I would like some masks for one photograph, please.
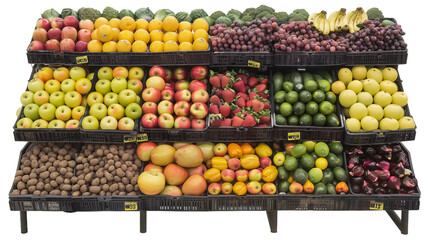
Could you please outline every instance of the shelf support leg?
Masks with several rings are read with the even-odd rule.
[[[21,229],[21,233],[24,234],[28,232],[27,221],[27,211],[20,211],[20,217]]]
[[[266,212],[270,227],[272,233],[276,233],[277,231],[277,210],[274,210],[270,211],[266,211]]]
[[[146,233],[147,229],[147,211],[145,211],[141,210],[140,213],[140,232],[142,233]]]
[[[395,210],[386,210],[386,211],[392,220],[399,229],[401,232],[401,233],[405,235],[408,234],[408,224],[409,210],[402,210],[401,213],[401,218],[393,211]]]

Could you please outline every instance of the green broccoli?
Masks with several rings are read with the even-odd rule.
[[[255,14],[258,14],[265,11],[270,13],[274,13],[275,11],[274,9],[265,5],[260,5],[260,6],[256,8],[255,12],[257,13]]]
[[[256,15],[255,11],[257,10],[254,8],[247,8],[243,13],[243,17],[246,16],[251,16],[252,18],[253,19]]]
[[[208,16],[208,15],[205,10],[201,9],[195,9],[191,11],[190,16],[192,20],[192,22],[199,18],[201,18],[207,16]]]
[[[302,14],[306,19],[304,20],[307,20],[309,16],[309,13],[304,9],[296,9],[292,12],[296,14]]]
[[[211,19],[215,20],[220,17],[222,16],[226,16],[225,13],[224,13],[221,11],[215,11],[217,12],[213,12],[210,16]]]
[[[241,18],[241,20],[245,23],[246,22],[250,22],[254,20],[253,17],[249,16],[251,15],[247,15]]]
[[[101,17],[101,13],[96,9],[92,8],[82,8],[78,10],[79,18],[79,19],[83,20],[88,19],[94,22],[100,17]]]
[[[289,16],[289,21],[307,21],[308,17],[305,16],[301,13],[291,13]]]
[[[258,13],[255,18],[256,19],[263,19],[261,18],[266,17],[268,20],[269,18],[267,17],[269,14],[273,15],[269,12],[265,11]]]
[[[118,16],[119,12],[115,9],[111,7],[107,6],[103,11],[102,13],[102,17],[106,18],[107,20],[111,20],[113,18],[118,18]]]
[[[228,27],[231,26],[232,22],[231,19],[225,16],[221,16],[223,17],[219,17],[215,22],[215,24],[226,24]]]
[[[228,11],[227,16],[229,14],[233,14],[239,17],[240,19],[242,17],[242,13],[239,11],[235,9],[232,9]]]
[[[126,16],[132,17],[134,20],[135,16],[134,14],[131,10],[127,9],[123,9],[119,12],[118,17],[120,19],[121,19]]]
[[[273,13],[273,14],[278,22],[287,22],[289,19],[289,15],[285,12],[275,12],[277,13]]]
[[[368,19],[373,19],[380,18],[380,19],[384,18],[383,13],[377,8],[370,8],[372,9],[367,10],[366,14],[368,15]]]

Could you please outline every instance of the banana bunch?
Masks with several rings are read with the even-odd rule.
[[[319,13],[315,13],[311,14],[308,18],[308,23],[316,28],[321,33],[325,35],[329,34],[330,32],[330,25],[328,20],[326,17],[327,12],[326,11],[322,11]]]
[[[346,10],[345,8],[341,8],[341,9],[330,14],[328,18],[329,25],[330,31],[335,32],[341,31],[343,26],[341,24],[346,15]]]
[[[347,31],[347,29],[350,33],[354,33],[360,30],[360,28],[356,25],[363,23],[366,19],[367,21],[368,17],[366,13],[363,9],[363,8],[358,7],[355,11],[351,11],[346,14],[341,23],[342,29],[343,30]]]

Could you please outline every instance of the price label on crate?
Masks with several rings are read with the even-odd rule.
[[[260,63],[255,61],[249,60],[248,61],[248,67],[257,68],[259,69],[261,65]]]
[[[124,205],[124,210],[127,211],[136,211],[138,210],[138,206],[137,202],[125,202]]]
[[[146,133],[141,133],[143,134],[138,134],[136,138],[136,142],[144,142],[148,141],[148,137]]]
[[[78,56],[80,57],[76,57],[76,64],[84,64],[88,63],[88,57],[86,56]]]
[[[290,141],[296,140],[300,140],[300,132],[289,132],[288,134],[288,138],[286,138]]]
[[[370,200],[370,204],[369,209],[372,210],[383,210],[384,208],[384,204],[383,202],[371,201]]]
[[[126,135],[125,137],[124,135],[123,142],[126,143],[136,142],[136,136]]]

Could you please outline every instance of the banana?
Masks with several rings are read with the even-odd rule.
[[[342,23],[341,21],[342,30],[346,31],[349,30],[349,22],[351,17],[354,13],[354,11],[351,11],[347,13],[343,19]]]
[[[351,16],[348,22],[349,28],[350,33],[355,33],[356,31],[356,27],[355,23],[356,21],[356,17],[358,17],[359,12],[357,11],[353,11]]]
[[[316,15],[315,19],[315,23],[314,25],[319,31],[320,32],[322,33],[325,28],[325,21],[327,21],[326,16],[326,11],[322,10],[324,11],[322,11]]]
[[[319,32],[323,34],[325,30],[325,23],[327,20],[326,18],[322,18],[321,16],[319,23],[319,29],[318,27]]]
[[[336,21],[339,17],[340,11],[337,11],[333,12],[329,15],[328,20],[330,26],[330,30],[333,31],[335,31],[335,23]]]
[[[323,19],[322,13],[317,13],[314,19],[314,24],[313,24],[316,29],[320,30],[320,21],[322,17]]]
[[[334,26],[335,31],[341,31],[342,28],[341,23],[343,20],[345,16],[345,14],[343,15],[341,15],[337,18],[335,23]]]
[[[325,17],[324,22],[325,20],[325,26],[323,32],[324,35],[328,35],[331,31],[329,22]]]
[[[312,13],[314,14],[309,15],[308,20],[307,20],[310,25],[313,25],[314,23],[315,17],[317,13]]]

